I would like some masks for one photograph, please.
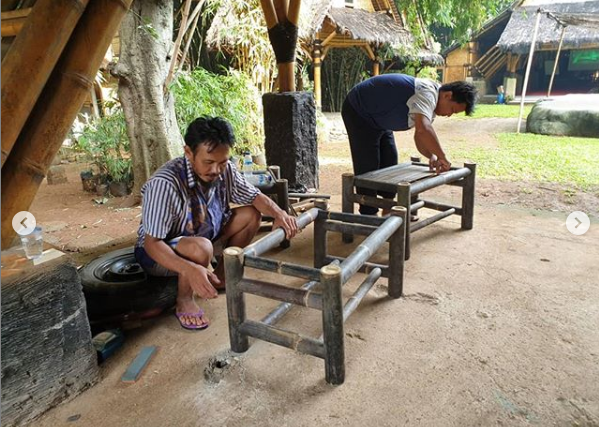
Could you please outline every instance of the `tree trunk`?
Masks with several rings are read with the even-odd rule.
[[[121,51],[119,61],[112,71],[119,79],[118,92],[127,125],[127,133],[130,140],[133,165],[134,181],[133,195],[138,199],[142,185],[148,180],[155,170],[174,157],[182,153],[183,140],[175,116],[173,95],[164,87],[171,60],[169,52],[172,45],[173,25],[173,2],[157,0],[136,0],[121,27]]]

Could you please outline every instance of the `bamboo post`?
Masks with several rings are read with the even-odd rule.
[[[171,62],[168,73],[166,78],[164,87],[166,92],[167,91],[174,74],[175,69],[178,61],[178,56],[179,50],[184,34],[186,30],[187,22],[188,17],[191,6],[192,0],[186,0],[183,9],[181,22],[177,37],[171,53]]]
[[[556,58],[554,62],[554,66],[552,72],[547,94],[547,97],[550,97],[554,79],[557,69],[564,37],[566,28],[567,27],[563,26],[562,29],[559,42],[558,49],[556,54]]]
[[[327,243],[327,232],[325,225],[328,208],[328,203],[324,200],[320,199],[315,202],[315,207],[321,210],[316,219],[314,225],[313,247],[314,253],[314,267],[319,268],[323,267],[325,263],[325,258],[328,252]]]
[[[186,43],[182,53],[182,57],[180,63],[180,69],[185,65],[185,61],[195,32],[200,18],[200,11],[204,4],[205,0],[201,0],[196,6],[189,19],[191,20],[191,25],[188,25],[185,32],[189,34],[188,35]]]
[[[39,0],[28,16],[22,29],[4,58],[2,62],[1,79],[1,114],[3,118],[1,127],[2,165],[3,166],[35,104],[54,68],[89,0],[69,1]]]
[[[397,205],[398,205],[407,209],[411,208],[411,188],[409,183],[404,182],[397,185]],[[405,230],[405,260],[408,260],[410,257],[410,221],[406,221],[404,224]]]
[[[226,294],[230,341],[232,351],[239,353],[247,351],[249,347],[249,342],[248,337],[243,334],[240,329],[246,318],[245,304],[243,292],[239,288],[239,282],[243,279],[244,269],[244,258],[243,249],[236,247],[229,247],[224,250],[223,257],[225,268],[225,278],[227,285],[227,290]]]
[[[10,156],[11,161],[6,163],[2,169],[2,208],[1,212],[2,236],[2,247],[7,248],[12,241],[15,234],[11,224],[13,216],[18,212],[28,210],[43,179],[56,153],[60,148],[67,133],[88,94],[102,60],[132,0],[96,0],[87,6],[73,33],[71,38],[37,102],[28,120],[28,126],[23,129],[19,137],[19,141],[13,149]]]
[[[388,286],[388,295],[392,298],[396,299],[401,297],[403,292],[404,263],[405,259],[406,239],[406,233],[407,225],[410,221],[407,209],[402,206],[396,206],[391,209],[391,215],[400,217],[402,221],[401,225],[393,234],[389,240],[389,263]]]
[[[325,377],[328,384],[339,385],[343,383],[345,378],[344,353],[343,305],[341,289],[342,285],[341,276],[342,271],[340,267],[335,265],[328,265],[321,268],[321,278],[323,301],[323,312],[322,316],[323,324],[323,338],[325,349]]]
[[[376,56],[372,63],[373,69],[373,76],[378,76],[380,73],[380,58],[377,56]]]
[[[312,57],[313,55],[314,78],[314,92],[316,107],[320,110],[322,107],[322,97],[321,74],[321,66],[322,64],[321,59],[322,49],[321,45],[320,40],[315,40],[314,43]]]
[[[461,222],[461,228],[465,230],[471,230],[473,227],[474,205],[475,201],[475,187],[476,167],[476,163],[466,163],[463,165],[471,171],[470,175],[466,176],[464,179],[464,185],[462,191],[462,199]]]
[[[278,205],[283,211],[289,214],[290,210],[289,207],[288,184],[288,179],[277,179],[275,183],[275,189]],[[284,239],[280,244],[281,248],[285,249],[289,248],[291,244],[289,239]],[[279,175],[280,173],[280,167],[279,169]]]
[[[353,188],[354,175],[350,173],[342,173],[342,213],[354,214]],[[353,243],[353,236],[349,234],[343,234],[342,239],[343,243]]]
[[[536,13],[536,18],[532,41],[531,44],[525,75],[521,96],[519,115],[517,127],[517,133],[520,133],[522,121],[524,110],[524,105],[530,72],[534,55],[535,46],[537,37],[538,31],[541,15],[541,9],[538,9]]]

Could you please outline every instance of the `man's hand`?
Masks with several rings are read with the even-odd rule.
[[[429,167],[431,171],[433,170],[438,174],[442,173],[443,172],[449,171],[451,167],[451,162],[449,162],[447,158],[444,157],[439,159],[436,155],[433,154],[429,160]]]
[[[216,298],[218,294],[214,286],[220,284],[220,281],[214,273],[210,272],[207,268],[197,264],[189,263],[187,267],[179,274],[179,281],[181,281],[185,284],[189,285],[196,294],[203,299]]]
[[[297,234],[298,230],[297,222],[295,217],[289,215],[282,211],[279,214],[275,215],[272,229],[274,230],[280,227],[284,230],[287,239],[291,239]]]

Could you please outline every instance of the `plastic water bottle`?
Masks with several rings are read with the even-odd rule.
[[[253,174],[246,178],[249,183],[253,185],[262,189],[266,189],[270,188],[275,185],[272,177],[269,173],[265,172],[258,172]]]
[[[253,164],[252,157],[249,151],[245,151],[244,154],[242,170],[244,175],[245,175],[246,179],[252,175],[253,168]]]

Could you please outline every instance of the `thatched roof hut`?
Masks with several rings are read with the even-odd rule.
[[[298,38],[301,49],[312,61],[315,68],[314,79],[316,103],[320,106],[320,67],[330,49],[357,47],[363,49],[372,62],[374,76],[379,73],[379,58],[377,50],[387,44],[401,49],[409,60],[418,60],[424,64],[437,65],[443,63],[443,58],[426,47],[419,47],[411,33],[405,28],[403,18],[400,14],[393,0],[356,0],[353,8],[343,6],[344,2],[337,0],[303,0],[299,19]],[[230,7],[222,7],[216,14],[206,37],[206,43],[211,48],[220,48],[225,50],[230,46],[237,46],[248,42],[243,35],[230,30],[238,27],[240,20]]]
[[[549,13],[542,13],[535,50],[557,50],[561,33],[559,21],[569,25],[564,37],[562,49],[578,49],[591,48],[599,46],[599,28],[592,29],[593,22],[599,22],[599,1],[580,1],[578,2],[537,4],[528,6],[524,2],[524,6],[514,9],[510,19],[497,44],[498,48],[503,52],[509,52],[515,54],[527,54],[529,50],[535,25],[536,11],[540,8],[542,12]],[[577,22],[587,22],[586,27],[571,25]],[[554,20],[549,14],[559,18]]]

